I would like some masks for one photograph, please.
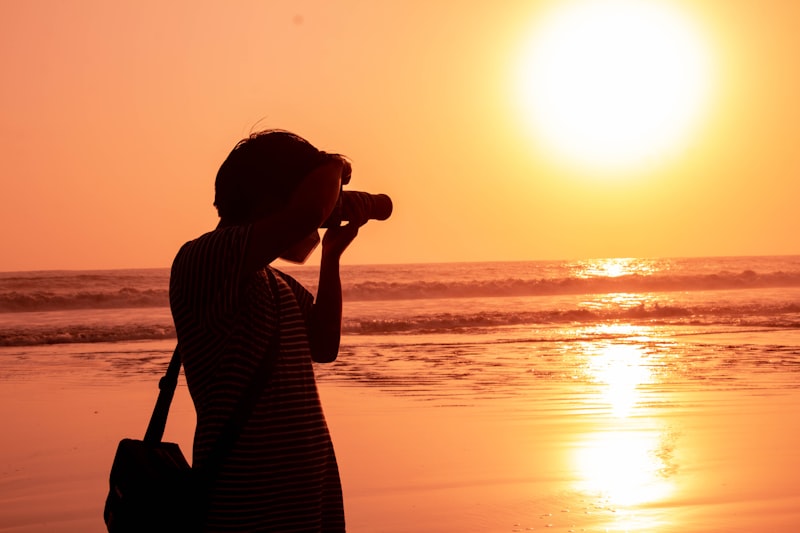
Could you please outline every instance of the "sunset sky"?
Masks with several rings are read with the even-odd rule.
[[[635,164],[579,161],[583,144],[614,138],[625,119],[599,100],[603,113],[579,115],[597,138],[588,141],[573,132],[562,152],[541,137],[531,110],[548,81],[527,74],[537,44],[569,6],[602,3],[606,0],[512,1],[211,1],[1,0],[0,5],[0,92],[4,206],[0,213],[0,270],[167,267],[181,243],[214,228],[213,181],[219,165],[238,139],[263,128],[291,129],[324,150],[346,153],[353,161],[352,189],[389,193],[396,204],[392,219],[367,225],[344,259],[350,263],[387,263],[557,259],[601,257],[800,254],[800,30],[800,2],[781,0],[652,0],[678,18],[654,22],[656,30],[680,19],[691,34],[683,58],[702,58],[698,84],[680,85],[690,99],[700,94],[688,125],[672,143]],[[565,27],[580,54],[547,56],[556,73],[570,59],[604,47],[579,25]],[[638,58],[643,71],[670,80],[681,77],[652,55]],[[656,110],[678,90],[664,80],[642,104]],[[584,76],[571,89],[592,94],[596,83]],[[614,145],[624,161],[635,146]],[[625,73],[602,66],[612,82]],[[658,49],[626,43],[622,51]],[[664,106],[661,120],[681,113]],[[666,43],[678,43],[677,34],[666,33]],[[609,0],[623,13],[625,0]],[[554,95],[574,94],[557,86]]]

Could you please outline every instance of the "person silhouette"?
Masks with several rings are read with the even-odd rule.
[[[280,129],[257,132],[237,143],[219,169],[215,183],[215,202],[220,219],[217,228],[183,245],[174,259],[170,279],[170,304],[188,388],[198,416],[193,446],[193,470],[213,469],[202,497],[205,531],[345,531],[342,489],[335,453],[318,394],[312,362],[324,363],[336,360],[341,336],[342,305],[340,258],[367,219],[367,213],[351,213],[348,224],[327,228],[323,239],[316,298],[295,279],[270,265],[278,256],[303,261],[319,242],[319,229],[331,215],[343,185],[350,179],[351,166],[345,157],[320,151],[300,136]],[[230,417],[238,416],[239,400],[263,359],[272,357],[270,370],[230,446],[214,465],[213,452]]]

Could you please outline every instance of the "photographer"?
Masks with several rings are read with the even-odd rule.
[[[345,226],[326,222],[341,204],[341,186],[350,179],[350,164],[341,156],[321,152],[302,138],[286,131],[270,130],[251,135],[236,145],[217,173],[215,203],[221,220],[216,229],[185,244],[174,259],[170,282],[170,302],[188,387],[198,416],[193,451],[193,470],[211,470],[202,504],[206,531],[345,531],[341,486],[336,459],[317,391],[312,362],[331,362],[337,358],[341,331],[342,301],[339,271],[340,257],[368,218],[376,218],[368,202],[349,202]],[[303,262],[319,242],[318,229],[330,225],[324,234],[316,300],[299,282],[269,265],[278,257]],[[235,412],[240,400],[265,357],[271,368],[245,414]],[[240,416],[244,421],[222,458],[210,459],[229,419]]]

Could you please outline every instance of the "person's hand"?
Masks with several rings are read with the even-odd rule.
[[[324,257],[336,259],[340,258],[343,253],[357,235],[361,224],[355,223],[351,221],[345,225],[328,228],[326,231],[322,241],[322,253]]]

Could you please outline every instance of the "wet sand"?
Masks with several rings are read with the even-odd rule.
[[[658,418],[642,413],[627,419],[610,418],[583,408],[564,409],[533,398],[528,405],[504,400],[473,407],[439,407],[413,402],[408,405],[361,391],[337,389],[326,391],[330,405],[346,405],[355,394],[365,396],[358,414],[341,415],[332,420],[339,452],[346,483],[351,525],[354,531],[495,532],[524,531],[695,531],[794,531],[800,523],[800,480],[794,473],[800,471],[800,393],[743,397],[740,392],[684,393],[669,406],[659,408]]]
[[[349,532],[383,532],[646,531],[651,532],[796,531],[800,518],[800,387],[787,377],[786,383],[749,389],[656,388],[640,392],[626,409],[613,409],[601,390],[587,390],[583,384],[553,383],[528,397],[497,397],[465,402],[386,392],[374,387],[321,380],[320,391],[342,471]],[[28,372],[8,371],[0,384],[0,420],[5,428],[0,440],[0,532],[103,532],[102,513],[108,473],[118,439],[142,436],[157,392],[157,378],[149,374],[118,380],[84,370],[100,363],[86,361],[84,369],[59,364],[55,357],[51,365]],[[165,438],[179,443],[190,454],[194,417],[188,393],[183,385],[177,391]]]

